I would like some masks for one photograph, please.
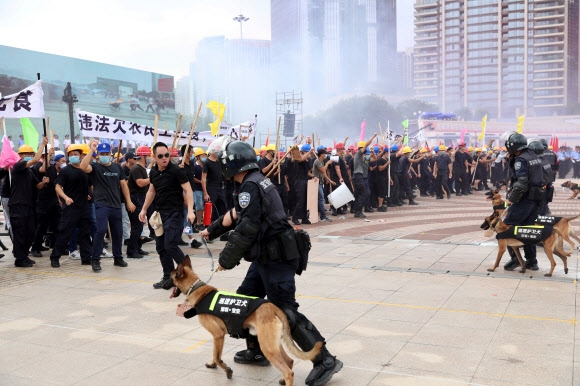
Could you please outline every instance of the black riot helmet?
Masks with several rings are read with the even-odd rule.
[[[543,145],[541,144],[539,140],[534,140],[528,144],[528,148],[532,150],[537,155],[543,155],[544,149]]]
[[[227,179],[247,170],[259,170],[256,154],[251,145],[242,141],[236,140],[226,144],[224,149],[217,154],[217,157],[221,164],[223,176]]]
[[[543,146],[544,150],[547,150],[549,145],[548,144],[547,140],[543,138],[541,138],[540,141],[541,145]]]
[[[519,151],[523,150],[527,148],[527,141],[526,137],[521,134],[517,133],[512,133],[507,139],[505,143],[506,148],[509,153],[510,154],[514,155],[517,151]]]

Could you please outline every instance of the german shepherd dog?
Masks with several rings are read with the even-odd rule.
[[[565,273],[568,274],[567,259],[571,253],[568,253],[563,250],[563,241],[562,232],[569,231],[569,221],[564,222],[560,221],[554,225],[552,233],[546,238],[542,240],[544,250],[550,261],[551,267],[550,272],[543,276],[551,277],[556,264],[553,257],[554,253],[562,259]],[[502,222],[502,216],[507,208],[503,209],[500,208],[504,203],[498,190],[486,192],[486,200],[491,201],[494,207],[494,213],[486,218],[484,222],[480,227],[486,231],[486,236],[491,236],[493,232],[500,233],[508,230],[510,226]],[[514,238],[506,238],[502,239],[498,239],[498,252],[494,266],[487,271],[494,272],[499,265],[500,261],[508,246],[512,248],[520,264],[521,268],[520,273],[525,273],[526,269],[519,248],[525,245],[524,243]]]
[[[571,181],[567,181],[561,184],[562,188],[563,187],[569,188],[572,192],[572,196],[567,199],[574,199],[580,193],[580,189],[579,185]]]
[[[250,330],[251,335],[257,335],[261,350],[269,361],[282,373],[283,379],[279,381],[280,385],[293,386],[294,376],[292,369],[293,361],[287,354],[282,345],[282,341],[292,355],[302,360],[312,360],[318,355],[323,343],[319,341],[313,349],[307,352],[301,351],[294,343],[290,333],[290,328],[286,316],[283,311],[269,301],[260,306],[245,319],[242,327]],[[193,308],[207,295],[217,289],[200,281],[199,276],[193,271],[190,259],[186,254],[184,262],[179,264],[176,269],[172,271],[170,275],[176,287],[170,297],[176,297],[183,293],[187,294],[196,284],[201,283],[201,285],[191,292],[187,297],[187,301]],[[213,360],[205,364],[207,368],[214,368],[218,366],[226,372],[227,379],[231,379],[233,372],[221,359],[225,336],[228,332],[227,327],[221,319],[211,314],[198,314],[200,324],[213,336]]]

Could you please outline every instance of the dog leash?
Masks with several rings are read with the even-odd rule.
[[[207,244],[207,242],[205,238],[201,236],[201,240],[207,251],[209,256],[211,259],[211,273],[209,277],[205,282],[207,285],[211,280],[212,278],[217,272],[219,268],[215,268],[214,270],[214,259],[212,254]]]

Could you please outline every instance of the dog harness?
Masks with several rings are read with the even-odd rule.
[[[553,226],[554,225],[562,219],[562,217],[548,216],[537,215],[536,224],[539,225],[549,225]]]
[[[189,317],[194,316],[191,311],[195,309],[195,314],[210,314],[219,318],[224,322],[231,337],[236,338],[245,338],[248,330],[243,328],[243,324],[247,317],[263,304],[269,301],[260,298],[249,296],[223,291],[212,291],[197,303],[191,310],[187,311]]]
[[[536,244],[546,239],[552,234],[553,228],[552,226],[536,225],[531,225],[529,226],[510,226],[507,230],[496,235],[496,239],[505,239],[514,238],[521,242],[525,244]]]
[[[574,184],[570,186],[569,189],[573,191],[576,190],[580,190],[580,188],[578,184]]]

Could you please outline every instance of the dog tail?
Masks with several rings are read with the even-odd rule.
[[[579,215],[575,216],[576,217],[566,218],[568,222],[570,222],[580,218],[580,213]]]
[[[283,325],[283,332],[282,339],[286,347],[291,354],[295,357],[302,360],[307,360],[311,361],[319,354],[321,347],[322,349],[323,342],[317,342],[311,350],[306,352],[301,350],[295,343],[292,338],[289,324],[286,315],[280,309],[276,309],[276,314],[281,321]]]

